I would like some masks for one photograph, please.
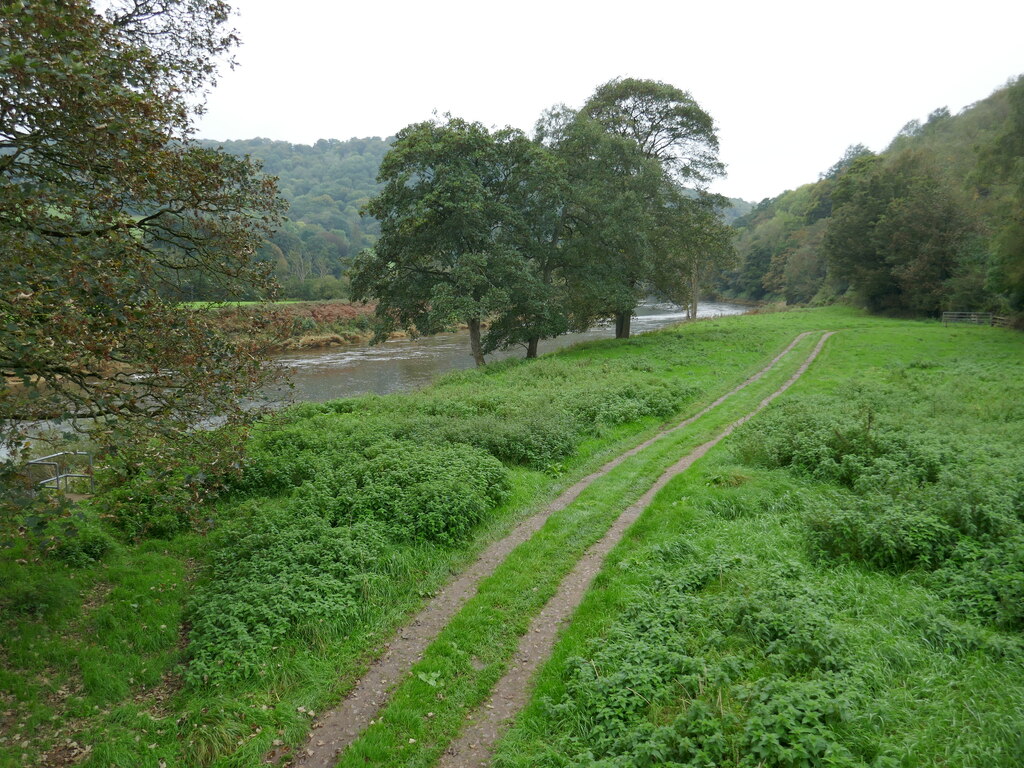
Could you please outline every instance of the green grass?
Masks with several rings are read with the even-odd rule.
[[[201,521],[213,531],[135,543],[117,529],[104,529],[118,540],[98,562],[62,559],[23,539],[0,556],[3,666],[0,679],[3,718],[0,766],[22,765],[22,752],[31,760],[69,737],[91,748],[85,766],[247,766],[259,763],[276,742],[296,746],[304,742],[310,716],[339,701],[394,629],[481,550],[576,480],[669,422],[696,411],[753,373],[802,330],[840,328],[810,372],[825,366],[837,379],[856,369],[865,343],[879,361],[939,332],[935,323],[895,323],[837,309],[706,321],[622,342],[594,342],[531,363],[507,362],[479,371],[452,374],[421,394],[353,399],[340,406],[299,407],[285,424],[272,425],[253,443],[249,485],[205,507],[186,510],[180,519]],[[412,443],[429,452],[453,444],[504,460],[508,493],[466,537],[453,541],[411,540],[389,534],[380,567],[359,576],[359,612],[343,621],[296,625],[258,652],[262,674],[188,682],[190,622],[210,581],[209,563],[232,547],[231,526],[260,510],[289,510],[311,478],[288,476],[289,445],[274,449],[271,438],[297,440],[324,470],[337,473],[353,456],[335,450],[351,433],[367,445]],[[789,376],[781,369],[686,431],[663,440],[595,485],[491,578],[400,690],[381,727],[375,726],[355,752],[383,764],[426,764],[499,673],[522,628],[589,540],[595,540],[627,501],[637,497],[680,452],[715,433]],[[905,360],[908,375],[933,376],[936,354],[926,344]],[[1001,332],[989,329],[941,329],[952,344],[972,344]],[[416,750],[381,754],[393,741],[423,736]],[[828,377],[818,377],[820,392],[840,385]],[[790,357],[802,360],[812,340]],[[955,390],[941,395],[956,402]]]
[[[717,434],[721,429],[748,411],[788,378],[806,355],[817,338],[804,339],[778,368],[754,385],[735,396],[692,427],[669,436],[628,460],[585,490],[575,502],[552,516],[538,533],[511,553],[428,649],[374,726],[346,752],[339,765],[429,765],[463,724],[467,711],[481,703],[507,666],[530,620],[556,591],[558,584],[587,548],[602,536],[615,518],[659,477],[678,457]]]
[[[776,467],[742,460],[779,454],[774,426],[807,454],[814,443],[793,419],[798,412],[825,421],[854,408],[859,419],[872,412],[872,430],[898,429],[917,445],[954,442],[960,451],[943,454],[946,475],[934,484],[950,483],[955,463],[1000,460],[1003,480],[1018,489],[1022,469],[1020,396],[1024,354],[1017,334],[881,322],[856,333],[841,333],[787,397],[664,489],[612,555],[539,677],[532,699],[500,746],[496,766],[793,765],[1018,765],[1024,750],[1024,645],[1019,634],[948,599],[937,571],[923,564],[907,569],[878,568],[861,559],[828,556],[809,537],[808,516],[828,514],[836,498],[857,498],[872,491],[865,487],[844,490],[818,473],[829,464],[822,460]],[[894,498],[928,500],[928,482],[893,490]],[[1017,526],[1024,520],[1020,498],[1016,502]]]

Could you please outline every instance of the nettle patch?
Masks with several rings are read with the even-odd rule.
[[[548,702],[546,715],[558,724],[554,731],[563,734],[555,748],[574,766],[738,766],[885,765],[876,752],[848,738],[847,727],[868,694],[864,683],[854,672],[856,658],[846,632],[829,618],[835,607],[824,590],[814,587],[798,564],[760,566],[747,556],[715,556],[655,559],[631,607],[603,638],[591,641],[585,655],[568,660],[561,699]],[[748,588],[727,589],[736,582]]]
[[[507,471],[497,460],[475,448],[462,445],[429,446],[388,439],[367,449],[320,460],[317,474],[305,480],[288,498],[274,502],[249,502],[214,536],[215,552],[206,583],[194,595],[188,679],[194,684],[266,673],[266,653],[290,635],[301,634],[303,626],[322,624],[334,632],[344,632],[356,619],[373,583],[385,577],[389,553],[397,542],[450,545],[464,538],[508,493]]]
[[[957,433],[955,411],[942,420],[922,415],[931,408],[918,398],[879,385],[875,388],[851,387],[838,398],[804,397],[768,411],[756,428],[747,427],[737,433],[736,455],[751,465],[789,470],[798,476],[826,483],[807,505],[802,517],[806,539],[813,553],[830,561],[845,561],[895,573],[911,572],[926,574],[924,581],[952,602],[967,617],[992,622],[1002,628],[1024,628],[1024,484],[1024,455],[1019,446]]]

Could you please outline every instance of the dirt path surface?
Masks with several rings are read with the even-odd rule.
[[[618,456],[567,489],[540,512],[523,521],[506,537],[490,545],[475,562],[426,604],[385,646],[386,650],[370,667],[337,709],[324,714],[314,722],[310,737],[291,765],[295,768],[334,768],[339,753],[356,739],[387,702],[392,688],[399,682],[463,604],[475,595],[478,584],[495,570],[510,552],[540,529],[551,515],[569,505],[593,482],[666,435],[688,426],[724,402],[730,397],[762,378],[810,332],[804,332],[795,337],[789,345],[758,372],[699,412]],[[267,762],[276,762],[279,755],[271,755]]]
[[[438,768],[467,768],[488,765],[494,745],[506,725],[527,702],[533,677],[540,664],[550,656],[560,629],[568,622],[600,570],[607,555],[667,483],[684,471],[742,424],[749,420],[795,383],[809,367],[833,332],[826,332],[804,362],[788,381],[766,398],[752,411],[731,424],[711,440],[699,446],[664,472],[649,490],[617,519],[603,538],[591,546],[564,580],[556,593],[536,617],[521,641],[509,670],[497,683],[490,699],[472,715],[472,720],[459,738],[450,745],[438,762]]]

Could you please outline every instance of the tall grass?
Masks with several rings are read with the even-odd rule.
[[[1024,350],[1013,333],[962,331],[892,323],[843,334],[786,398],[666,488],[615,552],[540,677],[534,697],[498,750],[497,766],[848,766],[1019,765],[1024,748],[1024,648],[1019,616],[1024,580],[1024,454],[1021,403]]]

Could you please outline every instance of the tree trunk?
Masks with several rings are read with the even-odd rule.
[[[694,268],[691,277],[691,286],[688,310],[689,319],[696,319],[697,315],[699,294],[699,276],[697,268]]]
[[[538,348],[539,338],[535,337],[531,337],[528,341],[526,357],[528,359],[532,359],[538,357]]]
[[[631,315],[630,311],[616,313],[615,317],[616,339],[620,339],[629,338],[630,334]]]
[[[481,366],[485,364],[481,341],[481,323],[480,319],[470,319],[468,323],[472,356],[477,367]]]

